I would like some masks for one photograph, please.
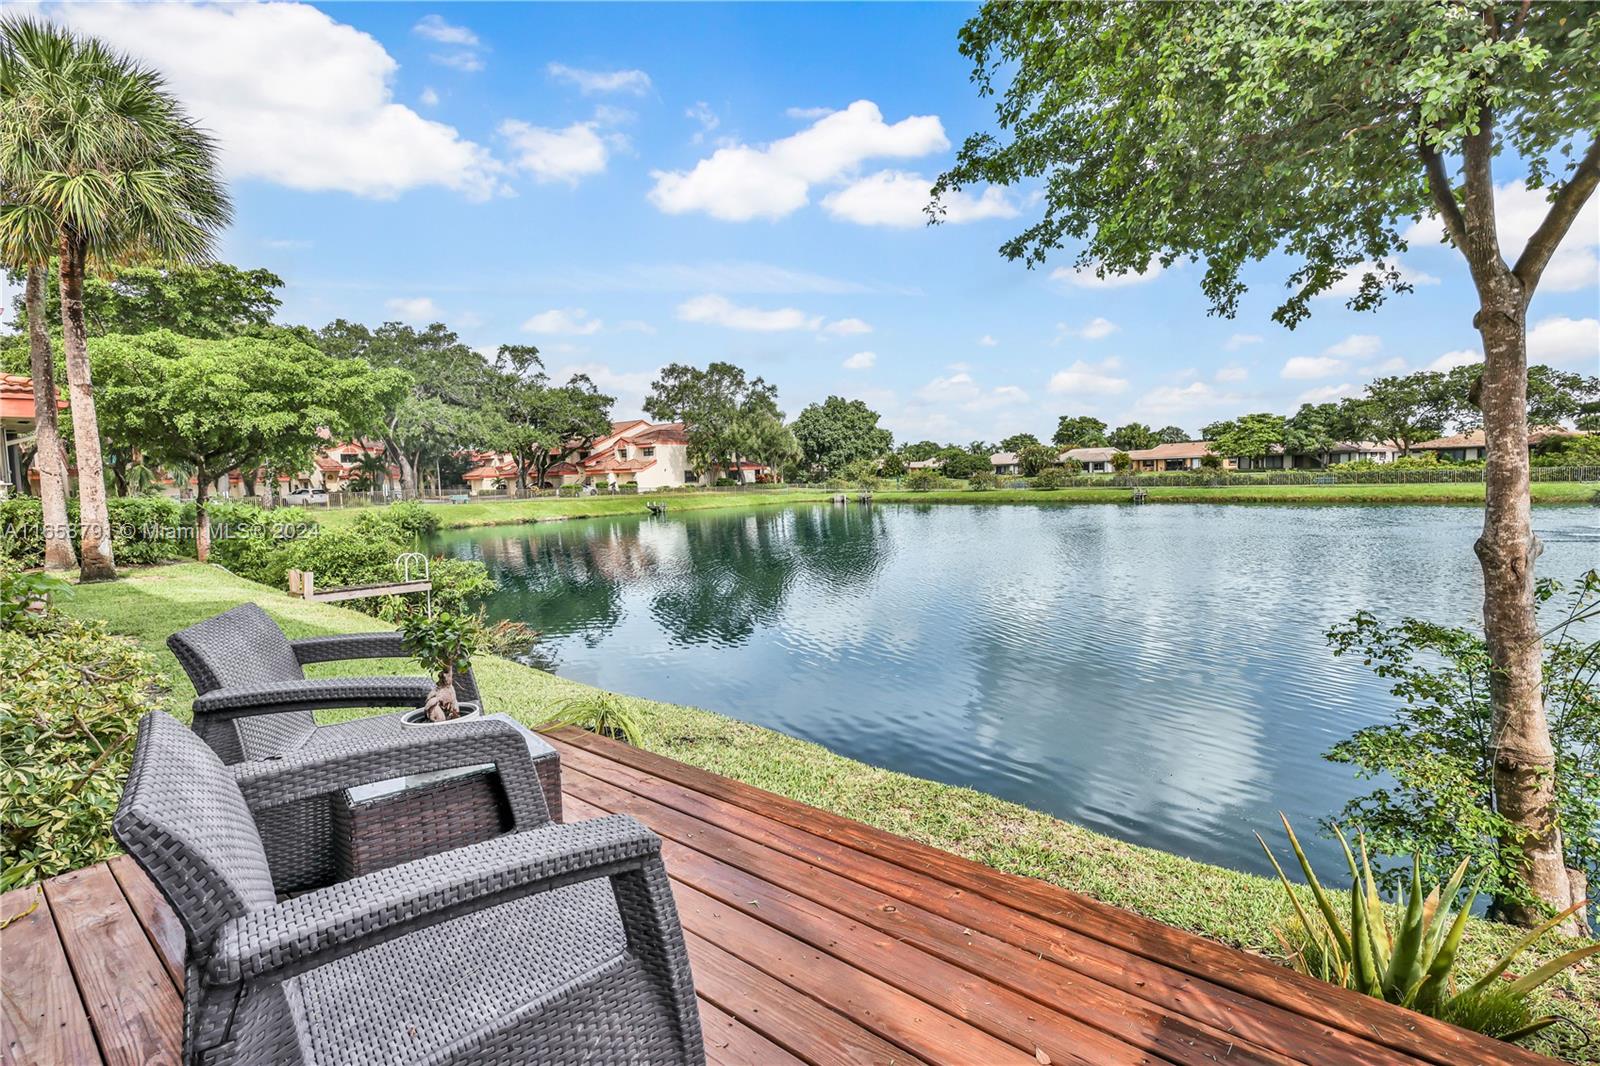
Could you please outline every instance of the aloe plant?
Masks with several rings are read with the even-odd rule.
[[[1520,1040],[1560,1020],[1554,1016],[1534,1017],[1529,994],[1561,972],[1600,952],[1600,943],[1574,949],[1511,981],[1503,978],[1517,957],[1588,902],[1580,901],[1531,930],[1485,972],[1469,983],[1455,971],[1458,951],[1483,878],[1481,874],[1461,896],[1469,861],[1458,864],[1445,886],[1423,893],[1419,860],[1413,856],[1410,883],[1404,902],[1391,918],[1382,903],[1362,835],[1354,852],[1340,827],[1334,827],[1349,867],[1352,884],[1348,906],[1341,908],[1319,880],[1286,817],[1282,820],[1292,849],[1309,886],[1318,917],[1310,915],[1263,837],[1256,835],[1283,884],[1308,940],[1300,950],[1289,949],[1300,969],[1338,985],[1508,1040]]]

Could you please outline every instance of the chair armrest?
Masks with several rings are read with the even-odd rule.
[[[509,722],[488,719],[401,730],[390,736],[353,738],[347,743],[319,745],[280,757],[234,764],[229,767],[252,814],[377,781],[458,767],[494,764],[517,831],[549,824],[550,813],[523,733]]]
[[[231,920],[218,930],[206,975],[212,984],[233,984],[265,978],[280,980],[437,923],[571,883],[641,871],[653,863],[659,868],[660,839],[628,815],[614,816],[512,834],[401,865],[311,892]]]
[[[435,686],[428,678],[409,676],[368,676],[280,681],[244,688],[223,688],[197,695],[192,706],[196,717],[230,718],[249,715],[348,707],[421,707]]]
[[[410,653],[405,649],[402,635],[397,631],[338,634],[293,640],[289,642],[300,665],[313,663],[370,658],[410,658]]]

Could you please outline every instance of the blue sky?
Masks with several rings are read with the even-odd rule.
[[[923,193],[965,135],[991,121],[955,45],[967,5],[405,5],[127,6],[107,3],[48,10],[156,64],[222,142],[238,214],[219,251],[233,263],[271,268],[287,279],[283,319],[318,326],[331,319],[445,321],[474,346],[535,342],[553,372],[587,371],[632,414],[658,366],[726,358],[776,383],[789,414],[831,393],[866,399],[900,439],[991,440],[1022,429],[1047,437],[1060,413],[1197,428],[1214,417],[1349,393],[1376,374],[1471,359],[1477,350],[1471,289],[1457,254],[1424,238],[1402,260],[1418,288],[1372,315],[1349,312],[1338,298],[1318,300],[1312,320],[1292,333],[1269,321],[1287,271],[1283,262],[1261,264],[1235,321],[1207,317],[1194,266],[1118,286],[1089,285],[1059,262],[1031,271],[1001,258],[996,248],[1034,215],[1026,189],[981,191],[960,205],[961,222],[928,229],[915,215]],[[1592,203],[1533,304],[1533,357],[1592,374],[1600,357],[1596,213]],[[1530,230],[1541,206],[1503,165],[1501,206],[1509,244]]]

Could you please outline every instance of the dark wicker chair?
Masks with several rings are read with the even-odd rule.
[[[687,955],[655,836],[629,817],[614,816],[566,825],[549,824],[527,749],[516,730],[502,722],[470,722],[344,750],[328,747],[275,760],[225,766],[207,745],[171,717],[156,711],[144,719],[114,827],[114,834],[172,905],[186,933],[185,1061],[193,1066],[270,1063],[704,1063],[704,1055]],[[499,767],[519,831],[284,900],[262,836],[260,813],[374,779],[478,763]]]

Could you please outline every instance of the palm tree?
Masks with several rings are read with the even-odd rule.
[[[62,328],[79,479],[81,576],[87,581],[115,577],[103,472],[103,458],[87,350],[83,300],[83,277],[92,264],[113,264],[134,257],[196,262],[208,258],[215,234],[232,216],[227,194],[216,173],[215,145],[165,89],[161,76],[98,41],[32,18],[12,16],[0,20],[0,165],[5,194],[0,205],[0,248],[7,260],[33,267],[59,259]]]

